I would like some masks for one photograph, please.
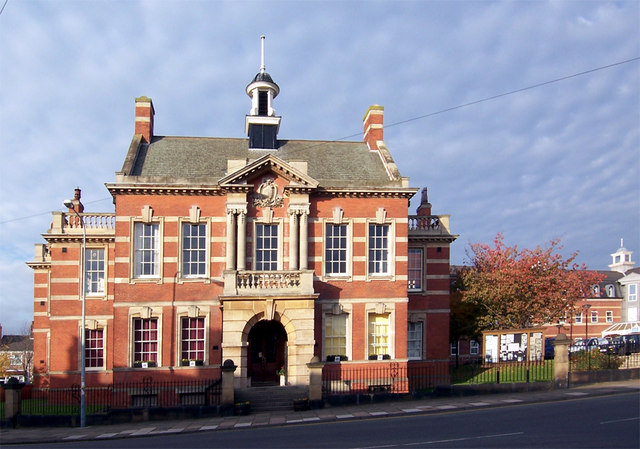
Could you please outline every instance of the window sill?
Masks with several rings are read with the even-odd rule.
[[[378,280],[385,281],[390,281],[394,279],[394,276],[391,274],[368,274],[367,277],[367,281],[373,281],[371,280],[378,281]]]
[[[323,280],[328,282],[335,281],[351,281],[352,279],[351,275],[334,275],[326,274],[323,276]]]
[[[153,284],[151,283],[161,284],[163,280],[159,277],[133,277],[131,278],[130,279],[130,283],[133,284],[139,283],[142,284]]]
[[[134,362],[132,367],[135,368],[147,369],[148,368],[156,368],[157,366],[157,362],[154,362],[151,361],[147,362]]]
[[[195,276],[191,277],[182,277],[177,280],[178,285],[179,284],[188,283],[207,283],[207,284],[211,282],[209,277],[207,276]]]

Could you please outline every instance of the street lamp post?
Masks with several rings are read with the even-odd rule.
[[[590,303],[583,306],[583,307],[585,311],[585,339],[587,342],[589,338],[588,335],[588,323],[590,318],[589,315],[589,310],[591,307]]]
[[[588,369],[590,372],[591,358],[591,354],[588,343],[589,343],[588,330],[588,323],[590,319],[589,314],[589,310],[592,306],[589,304],[585,304],[583,307],[585,311],[585,343],[586,347],[585,348],[587,352],[588,364]]]
[[[85,349],[86,339],[85,334],[86,330],[85,307],[86,298],[85,277],[86,229],[82,218],[76,209],[73,201],[71,200],[64,201],[64,206],[73,211],[78,219],[83,232],[83,236],[80,261],[81,261],[81,331],[80,335],[81,345],[81,364],[80,409],[80,427],[86,427],[86,409],[85,390],[86,384]]]

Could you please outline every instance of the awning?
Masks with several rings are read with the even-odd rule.
[[[640,321],[635,321],[631,322],[625,322],[613,324],[602,332],[602,337],[620,335],[626,335],[634,333],[640,333]]]

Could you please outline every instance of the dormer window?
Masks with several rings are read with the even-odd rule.
[[[607,285],[606,290],[607,288],[607,296],[610,297],[615,297],[615,287],[612,285]]]
[[[599,287],[598,285],[594,285],[592,288],[593,294],[595,297],[599,296],[599,291],[600,293]]]

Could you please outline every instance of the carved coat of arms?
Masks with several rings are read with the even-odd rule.
[[[253,205],[256,207],[281,207],[283,204],[283,198],[278,195],[278,187],[275,182],[275,178],[265,178],[258,188],[257,191],[253,196]]]

